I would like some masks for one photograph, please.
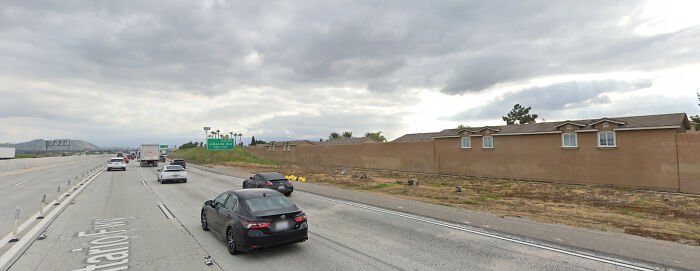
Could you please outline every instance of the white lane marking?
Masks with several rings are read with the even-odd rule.
[[[83,248],[77,248],[79,249],[74,249],[70,251],[72,252],[79,252],[83,250]]]
[[[306,192],[297,191],[297,193],[308,196],[355,207],[396,216],[418,221],[444,227],[457,230],[488,237],[524,245],[573,256],[618,266],[635,270],[652,271],[655,270],[622,262],[576,252],[570,251],[549,246],[520,240],[485,232],[460,227],[452,224],[419,217],[393,211],[383,209],[362,204],[346,201],[329,198]]]
[[[142,178],[141,181],[142,185],[146,185],[146,184]]]
[[[93,228],[85,232],[78,232],[77,237],[98,238],[89,242],[90,247],[87,248],[87,254],[88,258],[85,261],[88,265],[83,268],[77,269],[73,269],[73,271],[92,271],[103,268],[113,267],[107,270],[124,270],[128,269],[129,256],[130,248],[128,240],[132,237],[123,233],[130,231],[127,229],[130,219],[136,219],[131,217],[128,218],[113,218],[95,219]],[[123,265],[118,267],[113,266]],[[116,233],[118,235],[111,235]]]
[[[30,181],[28,180],[26,181],[25,181],[18,183],[14,184],[14,186],[16,186],[24,184]]]
[[[165,205],[161,203],[158,203],[157,205],[168,219],[172,219],[173,217],[173,216],[169,211]]]

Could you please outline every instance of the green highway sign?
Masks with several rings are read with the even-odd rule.
[[[207,150],[233,150],[235,146],[234,139],[207,139]]]
[[[160,145],[160,148],[168,148],[168,145]]]

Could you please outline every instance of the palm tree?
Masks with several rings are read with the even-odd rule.
[[[367,132],[365,135],[365,137],[369,137],[381,142],[385,142],[388,140],[382,135],[382,131],[379,131],[375,133]]]

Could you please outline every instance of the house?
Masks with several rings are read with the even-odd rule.
[[[446,129],[439,132],[406,134],[392,141],[393,142],[428,141],[449,138],[460,138],[460,146],[467,149],[472,148],[472,140],[478,138],[481,148],[495,148],[494,137],[508,136],[548,134],[561,134],[561,148],[579,148],[579,135],[583,133],[595,133],[597,137],[597,148],[613,148],[618,147],[617,133],[621,131],[656,130],[663,129],[684,132],[692,128],[685,113],[668,114],[624,117],[577,120],[571,120],[525,124],[519,124],[495,126],[471,127],[460,129]]]

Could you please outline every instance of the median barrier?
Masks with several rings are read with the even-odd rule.
[[[33,158],[12,159],[4,160],[0,160],[0,172],[21,169],[27,169],[35,167],[64,163],[68,162],[77,161],[89,160],[99,158],[105,155],[82,155],[78,156],[53,157]]]

